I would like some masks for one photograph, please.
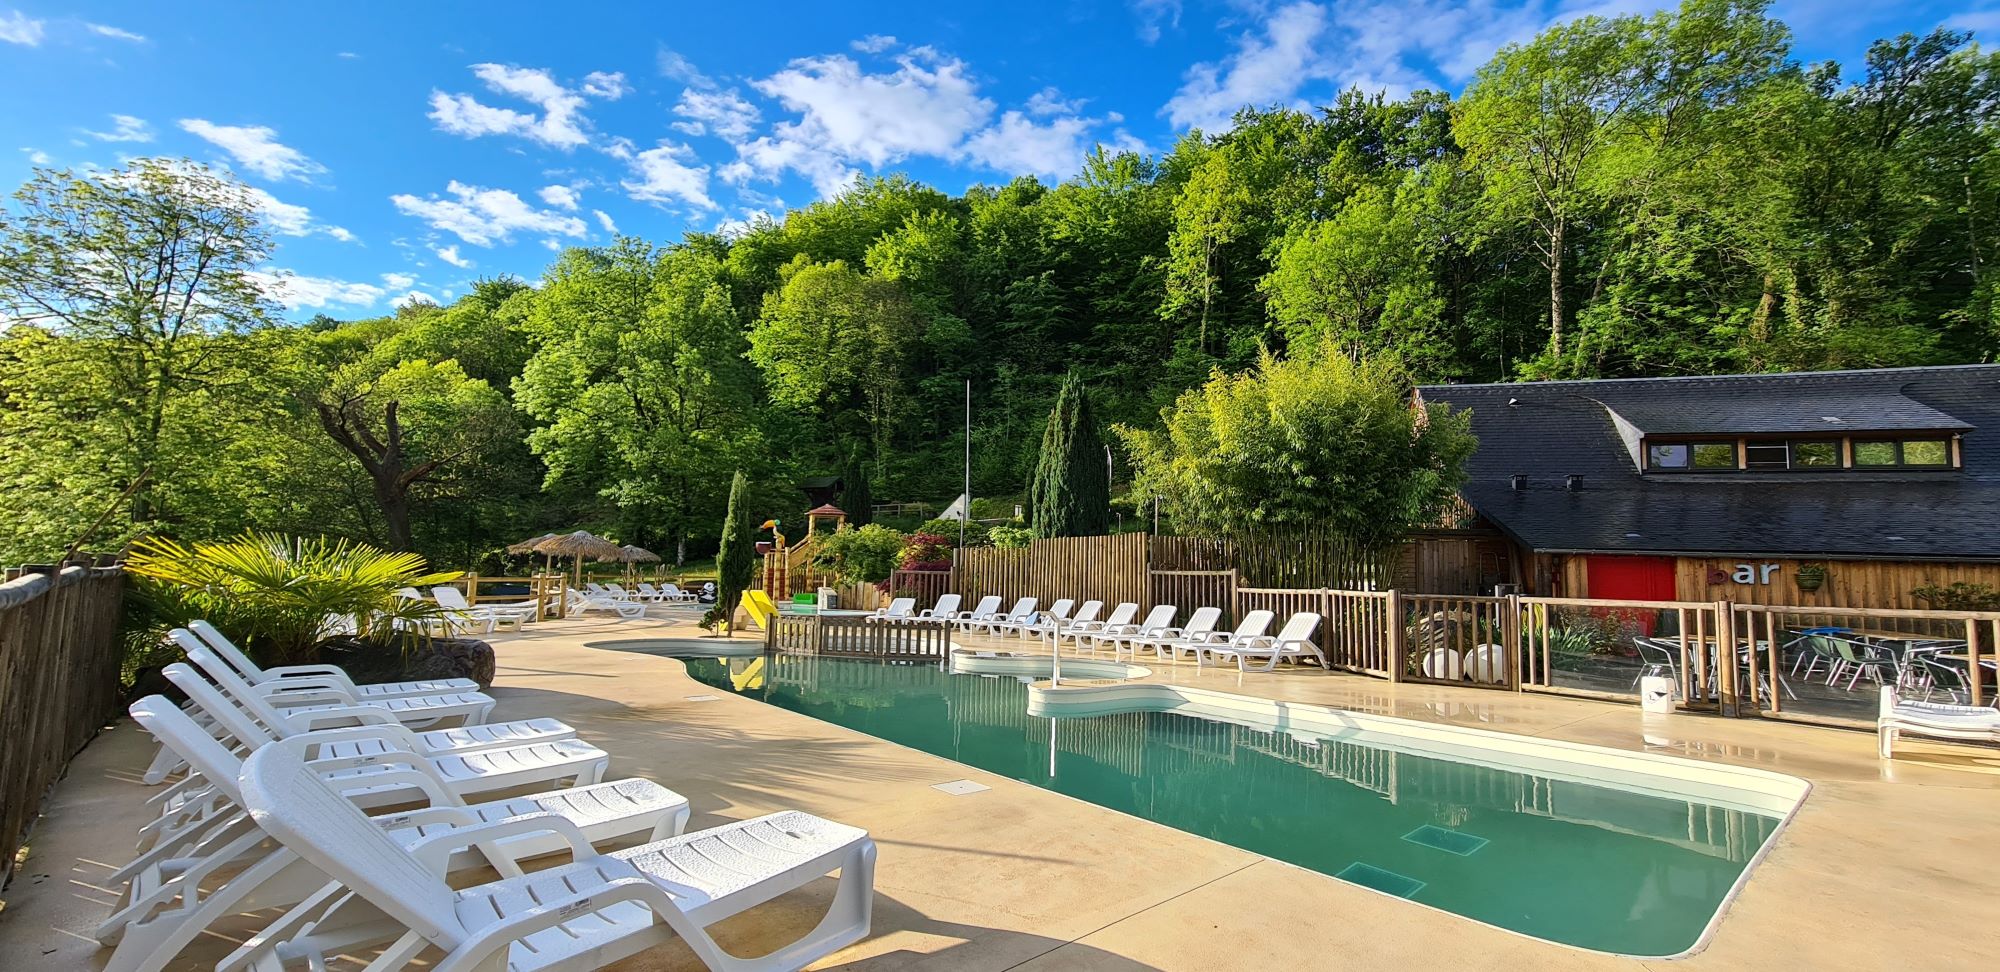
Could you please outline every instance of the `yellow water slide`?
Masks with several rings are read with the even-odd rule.
[[[777,607],[768,594],[761,590],[751,589],[743,592],[739,605],[741,609],[754,625],[761,630],[768,628],[770,618],[777,613]]]

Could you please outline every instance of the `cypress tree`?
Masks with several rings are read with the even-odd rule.
[[[718,601],[716,607],[722,612],[725,627],[731,627],[736,607],[743,592],[749,588],[754,576],[754,531],[747,519],[746,499],[747,481],[742,471],[737,470],[732,480],[718,554]]]
[[[848,522],[858,527],[870,523],[872,519],[872,494],[862,445],[857,444],[850,451],[842,473],[843,489],[838,505],[846,512]]]
[[[1090,409],[1089,399],[1080,377],[1073,373],[1066,377],[1048,421],[1029,494],[1029,519],[1038,537],[1092,536],[1108,533],[1110,522],[1110,490],[1105,462],[1105,449]]]

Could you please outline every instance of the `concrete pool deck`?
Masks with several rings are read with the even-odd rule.
[[[1576,969],[1667,967],[1538,942],[701,685],[674,658],[587,643],[695,636],[692,610],[669,610],[670,618],[633,622],[592,619],[542,623],[521,634],[498,634],[497,719],[560,717],[613,756],[611,777],[648,776],[690,797],[696,828],[783,808],[802,809],[868,829],[880,846],[873,935],[820,965],[859,969],[1245,969],[1422,967]],[[1873,736],[1778,723],[1682,715],[1644,720],[1636,708],[1583,700],[1386,682],[1307,669],[1251,674],[1145,661],[1157,678],[1224,691],[1773,770],[1809,779],[1815,789],[1700,953],[1673,964],[1706,969],[1990,968],[1987,941],[2000,920],[2000,752],[1918,741],[1891,764],[1875,758]],[[127,857],[151,790],[136,781],[151,753],[150,740],[127,720],[92,742],[57,789],[0,911],[0,968],[100,969],[108,954],[87,937],[114,897],[100,879]],[[723,923],[717,935],[738,953],[760,952],[808,927],[831,892],[828,881]],[[208,969],[270,915],[240,917],[187,949],[169,969]],[[672,944],[614,966],[624,971],[699,968],[689,951]],[[965,796],[946,795],[931,785],[965,778],[991,788]],[[973,647],[1023,650],[1022,643],[971,640]]]

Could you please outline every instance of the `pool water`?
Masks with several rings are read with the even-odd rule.
[[[1744,869],[1781,822],[1774,816],[1401,752],[1361,740],[1315,738],[1166,713],[1142,712],[1054,720],[1026,715],[1026,685],[1017,678],[950,674],[931,664],[777,655],[750,659],[689,659],[689,673],[705,684],[1477,920],[1568,945],[1636,956],[1670,956],[1695,946]],[[1274,918],[1311,902],[1272,902]]]

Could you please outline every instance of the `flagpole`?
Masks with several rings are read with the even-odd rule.
[[[971,430],[971,383],[969,377],[965,382],[964,437],[963,495],[965,499],[965,505],[961,512],[961,526],[958,548],[963,551],[966,537],[966,526],[970,513],[970,452]]]

